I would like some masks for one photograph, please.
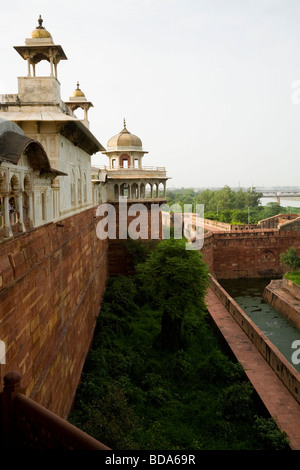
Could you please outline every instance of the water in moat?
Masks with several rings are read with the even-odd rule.
[[[248,316],[288,360],[295,369],[300,373],[300,365],[293,364],[292,359],[292,355],[296,350],[291,347],[294,340],[300,340],[300,330],[294,327],[292,323],[279,313],[274,310],[269,304],[264,301],[262,297],[264,289],[269,283],[270,279],[233,279],[229,280],[217,280],[221,285],[243,310]]]

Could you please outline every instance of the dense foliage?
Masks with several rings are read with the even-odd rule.
[[[300,258],[297,253],[296,249],[294,247],[290,247],[286,252],[280,254],[280,261],[293,271],[296,271],[300,269]]]
[[[182,450],[221,449],[288,449],[284,436],[256,401],[255,394],[240,365],[225,355],[200,305],[198,314],[191,318],[187,315],[182,326],[182,342],[180,348],[175,351],[162,350],[160,340],[162,311],[160,303],[154,298],[138,273],[130,277],[120,276],[109,279],[97,325],[93,344],[87,358],[77,396],[75,408],[69,419],[73,423],[97,439],[114,449]],[[153,276],[161,276],[174,268],[161,272],[153,272]],[[146,259],[141,250],[134,251],[141,254],[140,259]]]
[[[208,269],[199,252],[195,250],[187,250],[185,246],[185,240],[181,239],[165,240],[158,244],[145,262],[137,266],[139,277],[143,284],[142,288],[144,292],[147,292],[147,296],[162,313],[161,324],[161,345],[163,349],[176,350],[181,346],[182,340],[182,326],[185,319],[192,321],[193,316],[203,315],[205,308],[205,304],[204,300],[208,283]]]
[[[256,223],[260,220],[282,213],[290,213],[296,210],[292,207],[285,208],[274,202],[268,203],[265,207],[260,204],[261,193],[257,192],[254,188],[234,190],[227,186],[223,188],[214,190],[209,189],[201,190],[195,190],[191,188],[186,188],[167,190],[167,202],[169,206],[179,204],[183,209],[185,205],[190,204],[195,208],[196,204],[204,204],[204,216],[209,219],[232,224],[241,224]]]

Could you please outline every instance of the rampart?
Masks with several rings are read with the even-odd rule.
[[[96,235],[96,224],[95,209],[90,209],[65,219],[59,223],[50,223],[15,237],[0,244],[0,339],[5,342],[6,363],[0,365],[1,383],[5,374],[11,370],[18,370],[22,375],[22,383],[26,395],[60,416],[67,416],[74,398],[88,349],[90,345],[108,274],[108,240],[99,240]]]
[[[300,251],[300,231],[292,230],[286,231],[275,229],[257,229],[251,231],[245,230],[228,232],[216,231],[212,233],[212,237],[205,237],[202,252],[205,260],[210,267],[211,272],[219,279],[238,278],[277,278],[282,276],[283,272],[283,268],[280,262],[280,254],[292,246]]]
[[[287,214],[283,213],[285,214],[279,214],[259,221],[258,224],[258,228],[265,229],[273,229],[277,228],[283,230],[299,230],[299,223],[300,221],[299,214]]]
[[[229,231],[253,230],[260,227],[254,224],[232,224],[209,219],[203,219],[204,223],[204,224],[208,229],[210,228],[214,229],[215,228],[219,230],[226,231],[231,232]]]

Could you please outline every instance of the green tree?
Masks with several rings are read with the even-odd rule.
[[[234,209],[236,210],[233,210],[231,215],[232,217],[231,223],[234,224],[247,224],[248,222],[248,212],[244,210]]]
[[[245,191],[243,191],[243,198],[242,196],[243,203],[241,208],[256,207],[260,205],[260,200],[262,196],[262,193],[256,191],[254,187],[250,187],[252,188],[249,188]]]
[[[290,247],[285,253],[281,253],[280,256],[280,261],[293,271],[299,270],[300,266],[300,258],[297,254],[296,250],[294,247]]]
[[[276,202],[269,202],[271,203],[266,203],[268,204],[264,207],[264,211],[262,215],[263,217],[264,218],[268,218],[285,212],[285,209],[282,207]]]
[[[158,307],[162,310],[161,325],[161,345],[163,349],[175,351],[182,346],[182,331],[183,321],[195,315],[204,316],[205,312],[205,295],[208,284],[208,269],[200,253],[195,250],[187,250],[185,244],[185,240],[170,239],[162,241],[158,244],[145,263],[141,264],[137,266],[137,271],[146,289],[151,292],[152,298],[156,300]]]

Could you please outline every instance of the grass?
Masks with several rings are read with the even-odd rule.
[[[285,274],[284,277],[285,278],[292,281],[293,282],[299,285],[300,285],[300,272],[289,272]]]

